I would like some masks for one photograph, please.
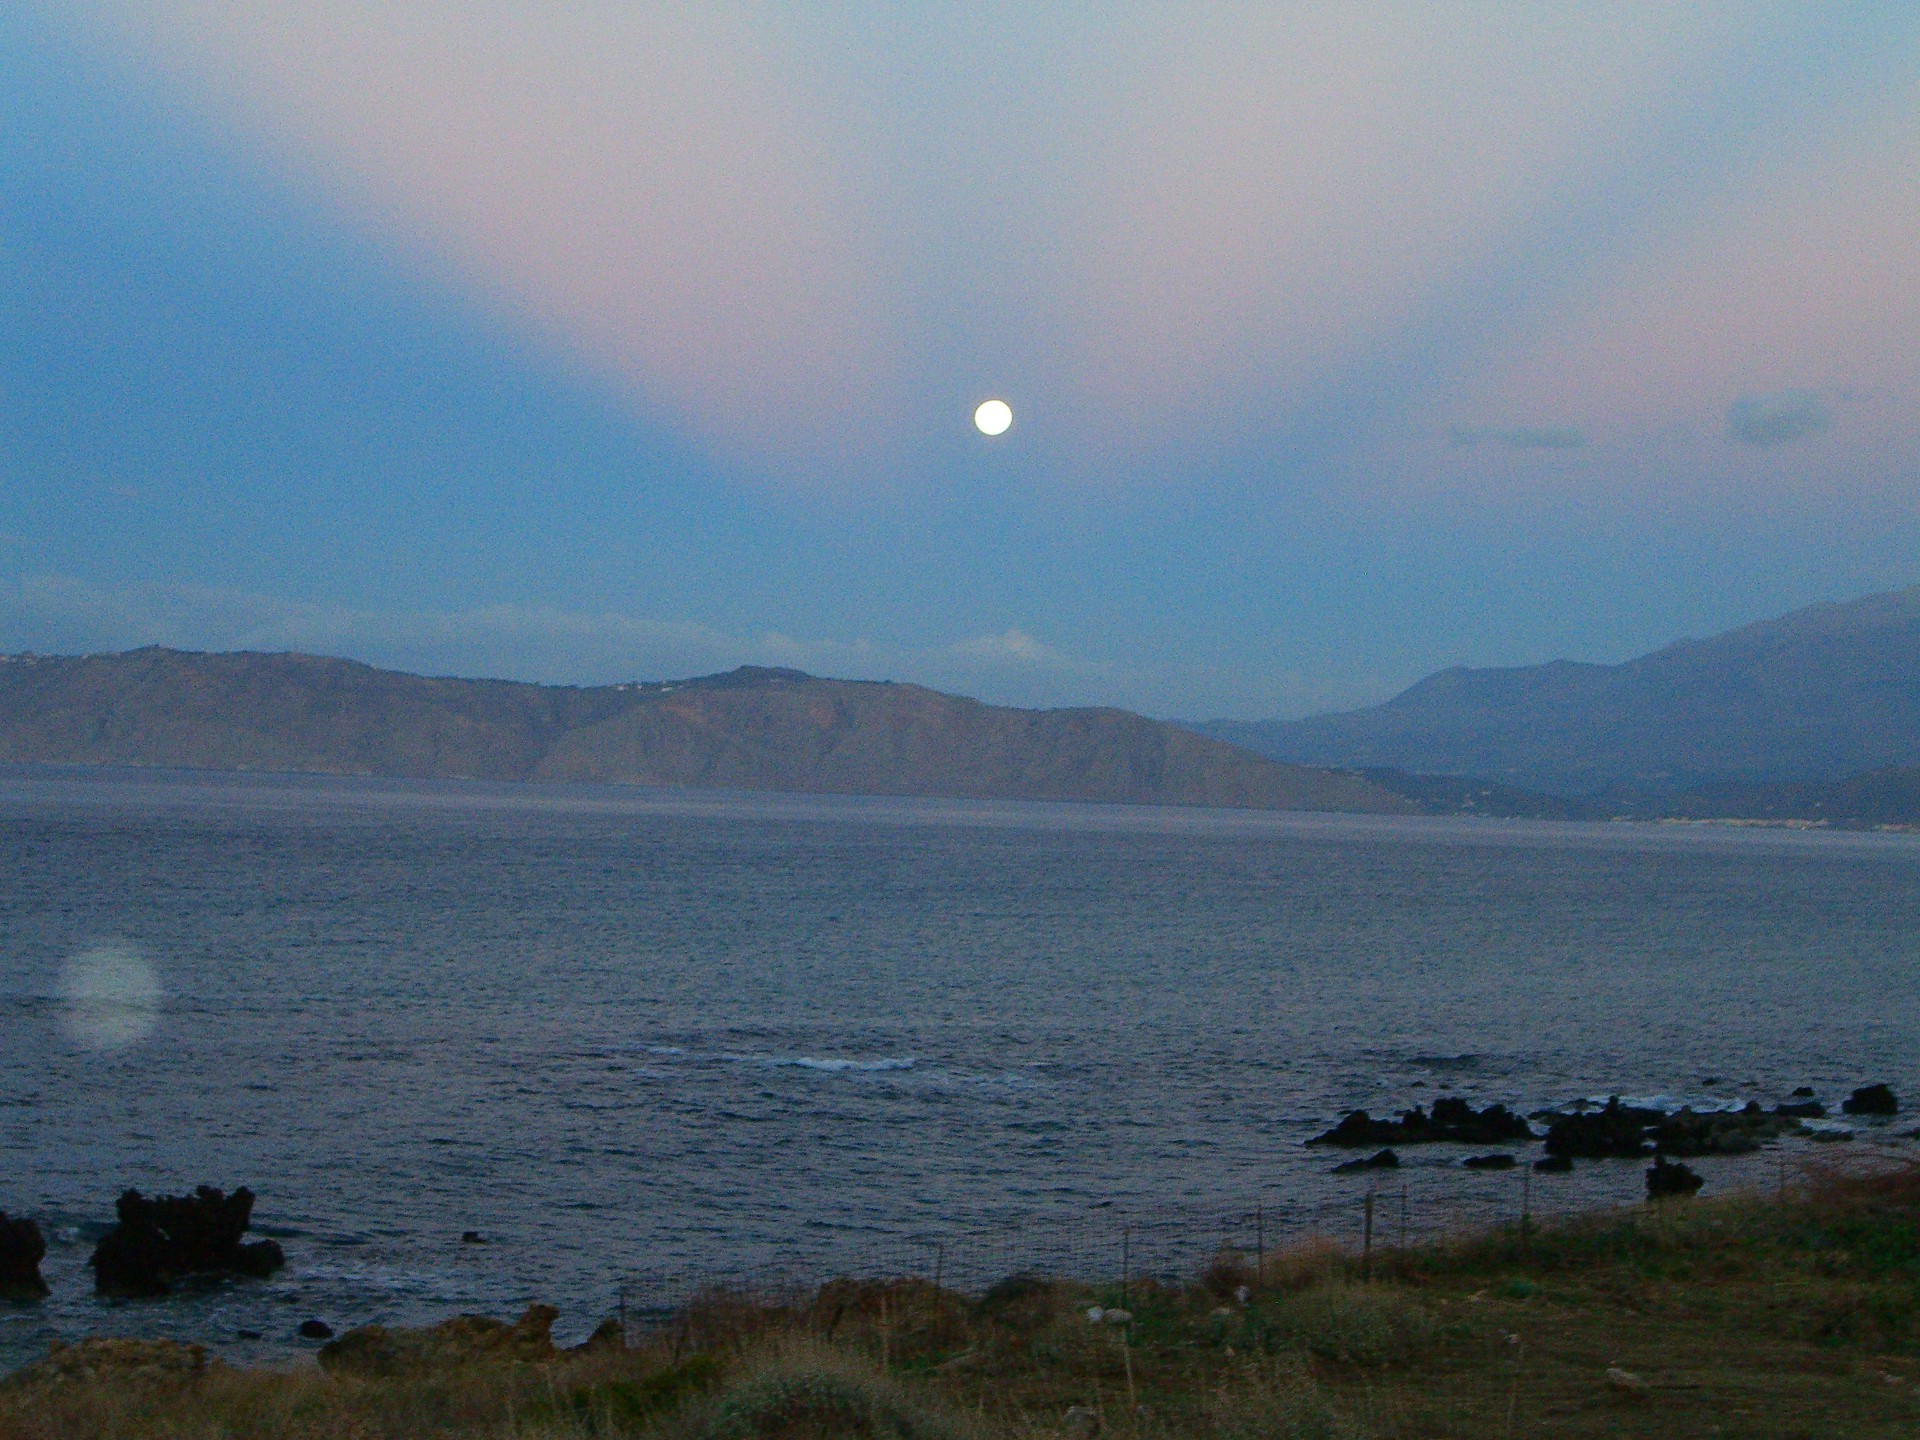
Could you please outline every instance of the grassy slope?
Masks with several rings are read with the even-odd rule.
[[[1008,1286],[982,1302],[934,1292],[922,1282],[830,1286],[803,1307],[779,1309],[714,1298],[632,1351],[382,1380],[337,1379],[319,1373],[215,1372],[189,1384],[143,1389],[123,1383],[0,1389],[0,1440],[94,1435],[315,1437],[544,1436],[1035,1436],[1071,1433],[1069,1406],[1099,1406],[1105,1436],[1283,1437],[1288,1436],[1911,1436],[1920,1432],[1920,1168],[1869,1179],[1826,1176],[1783,1198],[1733,1197],[1602,1216],[1521,1235],[1511,1231],[1379,1258],[1371,1281],[1340,1251],[1305,1249],[1274,1257],[1246,1305],[1232,1292],[1256,1278],[1230,1256],[1205,1279],[1179,1289],[1133,1287],[1131,1326],[1090,1325],[1083,1307],[1120,1300],[1116,1289]]]

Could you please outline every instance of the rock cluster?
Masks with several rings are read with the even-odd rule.
[[[322,1346],[317,1354],[320,1365],[334,1374],[388,1376],[486,1361],[532,1363],[551,1360],[558,1354],[549,1332],[559,1312],[549,1305],[533,1304],[513,1325],[485,1316],[461,1315],[428,1327],[410,1328],[371,1325],[355,1328]]]
[[[39,1265],[45,1254],[45,1242],[36,1222],[28,1217],[10,1218],[0,1210],[0,1300],[33,1301],[50,1293],[39,1271]]]
[[[210,1367],[204,1347],[162,1339],[89,1338],[70,1345],[54,1341],[46,1358],[9,1377],[8,1384],[20,1386],[84,1384],[103,1380],[138,1383],[180,1383],[196,1379]]]
[[[1389,1148],[1383,1148],[1371,1156],[1346,1161],[1334,1166],[1331,1173],[1340,1174],[1399,1168],[1400,1162],[1396,1152]]]
[[[1748,1153],[1767,1141],[1799,1131],[1803,1106],[1781,1106],[1770,1112],[1754,1101],[1738,1111],[1697,1112],[1685,1107],[1671,1114],[1655,1108],[1626,1105],[1615,1095],[1602,1109],[1559,1116],[1551,1121],[1544,1144],[1549,1156],[1564,1158],[1638,1158],[1657,1152],[1675,1158]]]
[[[1399,1119],[1374,1119],[1364,1110],[1351,1111],[1332,1129],[1309,1140],[1307,1144],[1351,1148],[1386,1145],[1448,1142],[1475,1145],[1488,1145],[1535,1139],[1527,1120],[1497,1103],[1477,1112],[1467,1100],[1457,1097],[1444,1097],[1435,1101],[1430,1112],[1418,1107],[1403,1112]]]
[[[191,1196],[146,1198],[133,1189],[125,1192],[116,1204],[119,1223],[100,1240],[90,1260],[99,1294],[122,1296],[165,1296],[175,1280],[190,1276],[228,1274],[261,1278],[286,1263],[280,1245],[268,1239],[244,1244],[255,1196],[244,1186],[230,1194],[203,1185]]]

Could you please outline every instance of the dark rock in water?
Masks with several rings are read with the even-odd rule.
[[[1695,1112],[1687,1107],[1659,1121],[1649,1133],[1656,1149],[1671,1157],[1746,1154],[1783,1135],[1800,1132],[1799,1117],[1768,1112],[1756,1101],[1751,1101],[1739,1111]]]
[[[461,1239],[462,1243],[479,1245],[488,1243],[478,1231],[468,1230],[462,1233]]]
[[[1754,1100],[1739,1110],[1698,1112],[1687,1106],[1671,1114],[1652,1108],[1628,1106],[1613,1096],[1602,1110],[1562,1116],[1550,1124],[1545,1145],[1550,1155],[1587,1158],[1637,1158],[1657,1151],[1674,1158],[1745,1154],[1783,1135],[1800,1132],[1799,1115],[1793,1106],[1783,1106],[1770,1113]]]
[[[1398,1168],[1400,1164],[1397,1154],[1391,1149],[1382,1149],[1370,1157],[1347,1161],[1333,1167],[1331,1174],[1343,1174],[1367,1171]]]
[[[1817,1093],[1812,1086],[1802,1085],[1794,1089],[1792,1093],[1794,1098],[1811,1098]]]
[[[1638,1158],[1657,1151],[1672,1158],[1745,1154],[1786,1134],[1801,1133],[1800,1120],[1822,1114],[1817,1102],[1781,1105],[1770,1113],[1755,1100],[1738,1110],[1698,1112],[1687,1106],[1671,1114],[1653,1108],[1624,1105],[1616,1095],[1602,1109],[1560,1116],[1550,1123],[1545,1143],[1549,1156],[1592,1158]]]
[[[264,1338],[262,1332],[255,1330],[242,1328],[235,1331],[235,1338],[244,1341],[254,1341]]]
[[[1525,1119],[1497,1103],[1477,1112],[1467,1100],[1457,1097],[1443,1097],[1435,1101],[1430,1112],[1418,1106],[1406,1111],[1397,1119],[1373,1119],[1364,1109],[1348,1113],[1334,1128],[1309,1140],[1306,1144],[1353,1148],[1376,1145],[1430,1143],[1495,1144],[1535,1138]]]
[[[1874,1084],[1855,1089],[1841,1105],[1844,1113],[1862,1115],[1892,1115],[1898,1113],[1898,1101],[1893,1091],[1885,1084]]]
[[[1623,1105],[1618,1096],[1612,1096],[1602,1110],[1561,1116],[1550,1124],[1544,1145],[1549,1155],[1573,1158],[1636,1158],[1648,1154],[1652,1147],[1648,1139],[1649,1129],[1667,1117],[1660,1110]]]
[[[1809,1099],[1799,1099],[1776,1105],[1771,1113],[1776,1117],[1797,1119],[1820,1118],[1826,1114],[1826,1106],[1817,1100]]]
[[[1515,1168],[1517,1161],[1513,1155],[1506,1153],[1493,1153],[1469,1157],[1462,1162],[1464,1168],[1476,1170],[1503,1170]]]
[[[1669,1161],[1664,1155],[1657,1155],[1653,1165],[1646,1172],[1646,1183],[1649,1200],[1658,1200],[1691,1197],[1702,1188],[1703,1180],[1698,1174],[1683,1164]]]
[[[50,1292],[39,1271],[39,1265],[45,1254],[45,1242],[37,1223],[29,1217],[10,1218],[0,1210],[0,1300],[33,1301],[44,1297]]]
[[[230,1196],[213,1187],[202,1186],[191,1196],[146,1198],[128,1189],[117,1202],[118,1225],[100,1239],[90,1260],[98,1293],[121,1296],[163,1296],[170,1293],[173,1280],[195,1275],[235,1275],[258,1278],[270,1274],[286,1263],[281,1247],[272,1240],[241,1243],[249,1224],[255,1196],[243,1186]]]
[[[534,1304],[512,1326],[491,1317],[463,1315],[420,1329],[368,1325],[354,1329],[321,1347],[316,1358],[331,1373],[373,1376],[390,1376],[486,1361],[501,1363],[538,1363],[554,1359],[559,1353],[551,1342],[551,1327],[558,1313],[552,1306]]]
[[[333,1338],[335,1332],[332,1327],[325,1322],[317,1319],[308,1319],[297,1326],[297,1333],[301,1338],[325,1340]]]
[[[1534,1162],[1533,1169],[1538,1172],[1547,1173],[1568,1173],[1574,1169],[1573,1158],[1567,1155],[1551,1155]]]

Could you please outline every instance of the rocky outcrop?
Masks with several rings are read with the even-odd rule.
[[[1335,1127],[1305,1142],[1309,1145],[1354,1148],[1369,1146],[1432,1143],[1487,1145],[1536,1139],[1526,1120],[1499,1103],[1476,1112],[1467,1100],[1456,1097],[1444,1097],[1435,1101],[1430,1113],[1419,1106],[1403,1112],[1398,1119],[1373,1119],[1364,1109],[1348,1113]]]
[[[461,1315],[428,1327],[410,1328],[369,1325],[353,1329],[319,1348],[318,1361],[329,1372],[345,1375],[388,1376],[481,1363],[543,1363],[559,1355],[551,1339],[551,1327],[559,1312],[549,1305],[533,1304],[512,1324],[486,1316]]]
[[[1848,1115],[1890,1116],[1898,1113],[1898,1100],[1891,1088],[1882,1082],[1858,1088],[1842,1103],[1842,1110]]]
[[[1739,1110],[1698,1112],[1686,1107],[1670,1114],[1655,1108],[1626,1105],[1616,1095],[1601,1109],[1558,1116],[1551,1121],[1544,1144],[1549,1156],[1567,1158],[1639,1158],[1657,1152],[1678,1158],[1748,1153],[1770,1140],[1802,1132],[1797,1106],[1783,1105],[1770,1112],[1754,1101]]]
[[[1469,1157],[1462,1162],[1463,1168],[1485,1171],[1514,1169],[1518,1163],[1513,1154],[1502,1152]]]
[[[0,1210],[0,1300],[31,1301],[45,1296],[50,1292],[38,1270],[46,1249],[44,1239],[36,1222],[27,1217],[11,1218]]]
[[[1337,1174],[1346,1174],[1399,1168],[1400,1162],[1396,1152],[1389,1148],[1385,1148],[1368,1157],[1353,1159],[1334,1166],[1330,1173]]]
[[[205,1347],[162,1339],[87,1338],[72,1345],[54,1341],[46,1358],[9,1376],[5,1384],[18,1387],[85,1385],[100,1383],[143,1385],[179,1384],[194,1381],[210,1369]]]
[[[266,1276],[286,1263],[280,1245],[270,1240],[243,1243],[256,1197],[244,1186],[229,1195],[214,1187],[202,1186],[190,1196],[146,1198],[131,1188],[117,1202],[118,1225],[101,1238],[90,1260],[98,1293],[125,1297],[165,1296],[177,1280],[193,1276]]]
[[[1650,1153],[1652,1148],[1647,1132],[1665,1117],[1664,1112],[1654,1109],[1624,1105],[1618,1096],[1613,1096],[1602,1109],[1559,1116],[1551,1121],[1544,1142],[1549,1156],[1569,1158],[1637,1158]]]

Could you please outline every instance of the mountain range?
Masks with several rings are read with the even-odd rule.
[[[700,679],[582,688],[416,676],[334,658],[295,654],[185,652],[155,647],[118,654],[69,657],[13,656],[0,663],[0,761],[341,774],[1400,813],[1417,812],[1419,804],[1357,775],[1276,762],[1174,725],[1112,708],[1033,710],[999,707],[907,684],[820,679],[792,670],[749,667]]]
[[[1212,721],[1194,727],[1205,733],[1286,762],[1437,777],[1473,777],[1481,782],[1591,803],[1602,811],[1706,813],[1754,805],[1811,812],[1820,789],[1846,780],[1854,796],[1903,794],[1899,770],[1920,761],[1920,586],[1843,603],[1821,604],[1704,639],[1690,639],[1615,665],[1562,661],[1520,667],[1444,669],[1376,707],[1285,721]]]

